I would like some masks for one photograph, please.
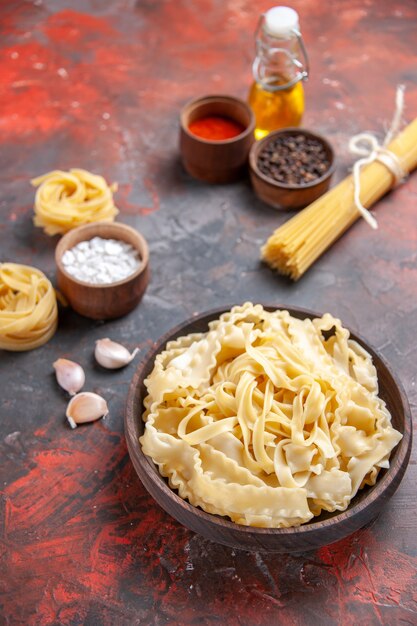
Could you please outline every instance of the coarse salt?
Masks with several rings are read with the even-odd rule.
[[[141,259],[137,250],[126,242],[113,239],[104,239],[100,237],[95,237],[88,241],[82,241],[64,253],[62,257],[62,263],[67,273],[79,280],[92,284],[111,284],[127,278],[137,270],[141,263]]]

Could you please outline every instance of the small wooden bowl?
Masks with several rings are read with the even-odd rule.
[[[314,201],[328,190],[335,167],[333,149],[327,140],[322,136],[305,129],[297,128],[287,128],[272,132],[252,146],[249,157],[250,173],[251,182],[257,196],[267,204],[278,209],[301,209]],[[298,185],[291,185],[277,182],[260,171],[257,163],[259,152],[271,141],[279,136],[295,134],[313,138],[322,143],[326,151],[330,164],[329,168],[324,175],[311,182]]]
[[[351,332],[351,337],[366,349],[371,355],[378,374],[380,398],[384,399],[391,414],[393,426],[403,434],[403,438],[391,453],[389,470],[381,470],[375,485],[360,490],[346,511],[322,514],[303,526],[283,529],[257,528],[236,524],[227,518],[207,513],[184,500],[169,486],[167,480],[162,477],[152,460],[143,453],[139,441],[144,429],[142,418],[144,398],[147,394],[144,381],[153,369],[155,356],[164,349],[167,342],[189,333],[207,332],[210,321],[218,318],[217,317],[231,307],[214,310],[192,318],[170,331],[156,343],[138,367],[130,386],[125,417],[125,431],[129,453],[136,471],[144,486],[162,508],[185,526],[211,540],[235,548],[253,551],[274,552],[299,552],[318,548],[339,540],[359,529],[375,518],[383,506],[398,488],[408,463],[411,450],[412,436],[410,407],[401,386],[395,379],[382,359],[364,340]],[[318,317],[316,313],[301,309],[265,306],[266,310],[286,309],[295,317],[301,319]]]
[[[111,319],[123,316],[135,308],[141,300],[149,281],[149,253],[147,243],[143,236],[136,230],[122,223],[110,223],[98,222],[76,228],[70,231],[63,236],[57,245],[55,255],[58,288],[64,295],[73,309],[83,316],[94,319]],[[92,239],[96,236],[106,239],[115,239],[129,243],[138,251],[142,261],[138,269],[132,274],[123,280],[106,285],[95,285],[76,279],[67,272],[62,263],[63,254],[80,242]]]
[[[254,140],[255,118],[248,104],[239,98],[225,95],[211,95],[195,99],[184,106],[181,112],[180,119],[180,149],[184,166],[188,173],[196,178],[209,183],[227,183],[238,179],[245,171],[250,148]],[[226,116],[238,122],[244,126],[245,130],[237,136],[226,140],[209,140],[198,137],[189,131],[189,124],[202,117],[210,115]]]

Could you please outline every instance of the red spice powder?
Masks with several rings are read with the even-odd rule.
[[[204,139],[213,140],[223,140],[235,137],[242,133],[246,129],[243,125],[227,117],[221,116],[206,116],[189,123],[188,130],[195,135]]]

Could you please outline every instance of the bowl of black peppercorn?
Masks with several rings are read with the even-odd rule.
[[[253,188],[258,197],[270,206],[279,209],[301,209],[314,201],[328,190],[331,178],[335,168],[334,159],[334,152],[329,142],[322,136],[306,129],[296,128],[287,128],[272,132],[252,146],[249,157],[250,175]]]

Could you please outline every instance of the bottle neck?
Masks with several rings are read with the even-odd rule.
[[[288,36],[282,37],[272,36],[266,32],[264,28],[259,28],[256,39],[256,57],[253,66],[253,73],[255,81],[261,84],[263,88],[269,91],[276,91],[290,88],[298,82],[308,77],[308,60],[300,33],[294,30]]]

